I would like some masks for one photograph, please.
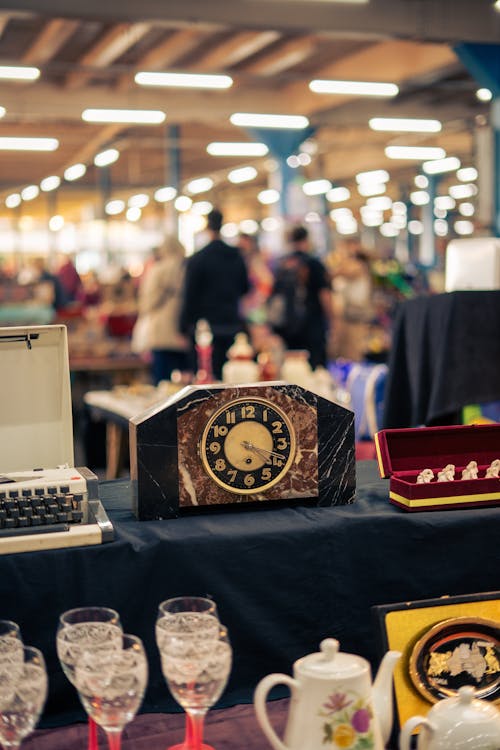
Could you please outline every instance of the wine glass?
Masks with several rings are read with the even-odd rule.
[[[165,623],[161,618],[157,625],[162,631],[159,644],[163,674],[173,697],[184,709],[188,718],[187,725],[189,729],[183,743],[173,746],[168,750],[214,750],[210,745],[203,744],[203,733],[205,716],[209,708],[218,700],[224,689],[231,669],[232,653],[226,628],[218,623],[215,639],[213,633],[213,627],[205,623],[205,627],[200,623],[193,633],[192,623],[187,620],[177,620],[176,624],[165,627]]]
[[[167,599],[159,604],[156,628],[156,639],[160,654],[162,650],[163,634],[175,626],[173,618],[177,617],[187,627],[186,623],[190,624],[191,631],[200,633],[204,628],[208,628],[208,632],[203,637],[216,639],[218,616],[216,603],[208,597],[188,596],[181,596]],[[186,722],[184,743],[180,746],[186,750],[191,747],[193,730],[190,714],[186,713]],[[207,616],[213,619],[206,620]],[[198,649],[202,645],[198,643]]]
[[[75,682],[82,703],[89,717],[105,730],[110,750],[120,750],[123,729],[135,716],[142,702],[147,683],[148,673],[147,660],[142,642],[138,637],[122,633],[120,649],[101,652],[83,650],[76,663]]]
[[[119,616],[115,610],[104,607],[83,607],[65,611],[60,617],[57,633],[57,653],[64,672],[69,681],[75,686],[75,670],[77,661],[84,651],[104,654],[109,650],[117,650],[121,648],[122,629]],[[93,719],[89,716],[88,750],[98,750],[97,729]]]
[[[46,668],[42,653],[37,648],[21,645],[22,656],[19,662],[2,662],[0,657],[1,668],[0,679],[0,742],[5,750],[18,750],[23,739],[32,732],[41,714],[47,695],[48,682]],[[9,669],[5,668],[8,663]]]
[[[15,622],[8,620],[0,620],[0,671],[8,670],[13,663],[22,663],[23,659],[23,645],[19,626]]]

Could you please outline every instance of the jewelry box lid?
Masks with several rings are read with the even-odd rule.
[[[457,465],[467,464],[469,460],[476,460],[478,465],[489,464],[493,460],[500,457],[500,423],[484,424],[462,425],[392,429],[382,430],[375,434],[375,444],[380,475],[385,478],[400,472],[442,467],[449,463]]]
[[[0,472],[6,473],[41,468],[55,468],[60,465],[74,466],[73,433],[68,347],[66,326],[61,325],[46,325],[48,326],[0,327],[0,433],[1,445]]]

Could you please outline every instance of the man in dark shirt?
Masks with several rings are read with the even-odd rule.
[[[236,333],[245,329],[240,313],[240,300],[249,290],[249,283],[245,263],[238,249],[225,243],[220,237],[220,230],[224,219],[220,211],[214,209],[207,217],[207,225],[212,240],[198,252],[189,258],[187,264],[180,324],[181,331],[191,337],[194,346],[194,333],[197,321],[201,319],[207,320],[211,328],[213,336],[212,368],[215,378],[220,380],[227,350],[233,342]]]

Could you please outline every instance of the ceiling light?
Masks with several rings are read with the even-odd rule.
[[[384,222],[380,227],[380,233],[385,237],[389,238],[398,236],[399,232],[399,229],[389,222]]]
[[[42,138],[20,137],[0,137],[0,150],[39,151],[55,151],[59,146],[59,141],[54,138]]]
[[[18,193],[15,193],[8,195],[5,200],[5,204],[7,208],[14,208],[18,207],[21,203],[22,199],[21,200],[21,195]]]
[[[477,195],[478,189],[476,185],[472,184],[462,184],[449,187],[449,194],[454,198],[458,200],[463,199],[470,198]]]
[[[476,95],[477,99],[483,102],[488,102],[489,100],[490,102],[493,97],[492,91],[490,89],[486,88],[481,88],[476,91]]]
[[[239,222],[239,227],[240,231],[245,234],[253,235],[257,233],[259,229],[258,222],[252,219],[245,219]]]
[[[306,166],[310,164],[312,160],[310,154],[305,152],[302,152],[298,154],[297,159],[298,159],[299,165]]]
[[[372,214],[370,213],[364,213],[361,217],[363,225],[368,227],[372,227],[381,226],[383,222],[383,214],[376,212]]]
[[[213,209],[213,204],[208,201],[199,201],[193,203],[191,208],[192,212],[200,216],[205,216],[209,214]]]
[[[421,221],[417,220],[412,220],[408,222],[408,232],[413,235],[420,235],[422,234],[424,229],[423,224]]]
[[[214,182],[211,178],[207,177],[202,178],[194,179],[187,184],[186,188],[187,192],[193,194],[197,194],[205,192],[210,190],[213,186]]]
[[[5,108],[0,106],[0,118],[3,118],[6,113],[6,109]]]
[[[49,220],[49,229],[54,232],[59,231],[63,227],[65,222],[63,216],[59,215],[53,215]]]
[[[365,183],[369,182],[376,183],[380,183],[389,181],[390,177],[388,171],[380,169],[378,170],[374,170],[363,172],[358,173],[355,178],[358,183]]]
[[[360,183],[357,188],[359,194],[364,197],[383,194],[386,190],[386,186],[385,183],[378,183],[380,184],[372,183]]]
[[[500,12],[500,0],[496,0],[493,5],[494,10]]]
[[[434,211],[434,215],[439,219],[446,219],[448,213],[445,209],[441,209],[435,206]]]
[[[426,205],[430,202],[430,198],[429,193],[423,190],[415,191],[410,193],[410,198],[411,202],[415,205]]]
[[[304,129],[309,125],[309,121],[307,117],[299,115],[258,114],[246,113],[235,113],[230,116],[230,122],[235,125],[245,127],[279,128],[280,129]]]
[[[193,202],[191,198],[185,195],[181,195],[176,198],[174,205],[175,209],[180,212],[184,212],[189,211],[191,207]]]
[[[445,157],[446,153],[444,149],[436,147],[389,146],[385,148],[385,154],[388,158],[395,159],[409,159],[422,160],[441,159]]]
[[[438,174],[459,169],[461,162],[457,157],[449,157],[442,159],[437,159],[425,162],[422,165],[423,170],[428,174]]]
[[[117,215],[123,212],[125,208],[125,202],[120,199],[116,199],[110,201],[106,203],[105,208],[105,212],[109,215]]]
[[[448,224],[446,220],[442,219],[436,219],[433,224],[435,235],[442,237],[448,235]]]
[[[39,187],[36,185],[31,185],[24,188],[21,192],[21,198],[25,201],[30,201],[36,198],[39,194]]]
[[[462,216],[469,217],[473,216],[475,212],[475,208],[473,204],[469,202],[464,202],[460,204],[459,203],[458,210],[459,212]]]
[[[137,84],[149,86],[161,86],[197,88],[220,89],[226,89],[232,86],[233,81],[231,77],[226,75],[193,74],[158,72],[138,72],[134,79]]]
[[[246,142],[242,143],[234,142],[213,142],[207,145],[207,151],[210,155],[217,156],[256,156],[254,157],[265,156],[268,152],[268,147],[263,143],[256,143]]]
[[[456,205],[455,199],[450,196],[437,196],[434,200],[434,207],[439,210],[444,210],[448,211],[454,209]]]
[[[334,203],[338,202],[342,202],[349,199],[351,194],[348,188],[344,187],[334,187],[326,193],[326,199],[330,202]]]
[[[392,199],[388,196],[380,196],[378,197],[372,197],[367,199],[366,203],[369,207],[373,209],[382,211],[389,210],[392,206]]]
[[[473,234],[474,230],[474,226],[472,222],[463,220],[459,220],[455,222],[454,227],[455,232],[460,235],[468,235]]]
[[[40,189],[44,192],[48,192],[56,189],[60,186],[61,180],[58,176],[54,175],[53,176],[49,176],[43,179],[40,184]]]
[[[0,66],[0,79],[23,80],[36,80],[40,75],[40,71],[37,67],[14,66]]]
[[[267,189],[259,192],[257,198],[259,202],[265,205],[269,205],[278,202],[280,198],[280,194],[277,190],[273,189]]]
[[[68,181],[74,181],[78,179],[83,176],[86,172],[86,167],[83,163],[78,163],[67,168],[64,172],[64,178]]]
[[[431,132],[433,133],[441,131],[442,127],[441,123],[437,120],[431,119],[395,118],[390,118],[377,117],[369,119],[369,126],[372,130],[379,131],[408,132],[414,132],[418,133]]]
[[[144,124],[160,124],[164,122],[166,118],[165,112],[158,110],[111,109],[102,109],[90,108],[83,111],[81,117],[85,122],[100,123],[121,123]]]
[[[150,199],[148,195],[144,193],[140,193],[131,196],[128,200],[128,207],[133,208],[137,208],[141,209],[148,205]]]
[[[278,230],[281,226],[281,222],[279,218],[270,216],[272,217],[265,217],[261,222],[261,227],[263,231],[268,232],[274,232]]]
[[[126,214],[126,220],[133,222],[140,220],[142,213],[140,206],[132,206],[127,209]]]
[[[257,177],[258,171],[253,167],[250,166],[238,168],[233,170],[228,173],[228,179],[231,183],[236,184],[252,180]]]
[[[394,201],[392,207],[392,211],[394,215],[406,215],[407,213],[407,207],[405,203],[401,201]]]
[[[357,221],[353,218],[349,220],[341,223],[337,223],[336,228],[337,232],[342,235],[350,235],[355,234],[358,230],[358,225]]]
[[[457,178],[461,181],[465,182],[469,182],[478,179],[478,172],[476,168],[472,167],[465,167],[467,168],[462,168],[457,171]]]
[[[345,207],[341,207],[343,208],[332,209],[329,213],[330,218],[335,222],[347,220],[353,218],[352,209]]]
[[[399,229],[402,229],[406,227],[407,223],[407,219],[406,215],[394,214],[394,210],[390,220],[393,225]]]
[[[415,176],[414,180],[415,184],[418,188],[423,189],[427,188],[429,184],[429,180],[428,179],[425,175],[420,174]]]
[[[330,181],[325,179],[312,180],[314,181],[305,182],[302,187],[303,191],[306,195],[311,196],[325,194],[332,189],[332,185]]]
[[[228,222],[221,227],[221,235],[229,239],[238,236],[239,230],[238,225],[234,222]]]
[[[94,165],[98,167],[104,167],[109,165],[117,161],[120,155],[120,153],[117,149],[111,148],[98,153],[94,159]]]
[[[289,167],[293,169],[300,167],[300,163],[297,155],[293,154],[288,157],[287,156],[286,162]]]
[[[154,194],[154,197],[157,202],[167,202],[172,200],[177,196],[177,191],[174,187],[168,186],[164,186],[164,187],[157,189]]]
[[[337,94],[345,94],[370,96],[391,97],[395,96],[399,93],[398,85],[391,83],[363,82],[359,81],[334,80],[315,79],[309,83],[309,87],[314,93]]]

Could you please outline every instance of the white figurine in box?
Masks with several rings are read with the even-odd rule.
[[[485,477],[488,478],[498,478],[500,475],[500,459],[494,459],[488,468]]]
[[[476,461],[470,461],[467,465],[462,471],[462,479],[478,479],[478,469]]]
[[[424,469],[418,474],[417,479],[417,483],[429,483],[433,480],[434,476],[433,470],[429,469]]]
[[[454,481],[455,469],[455,465],[451,464],[447,464],[443,469],[438,472],[437,482]]]

